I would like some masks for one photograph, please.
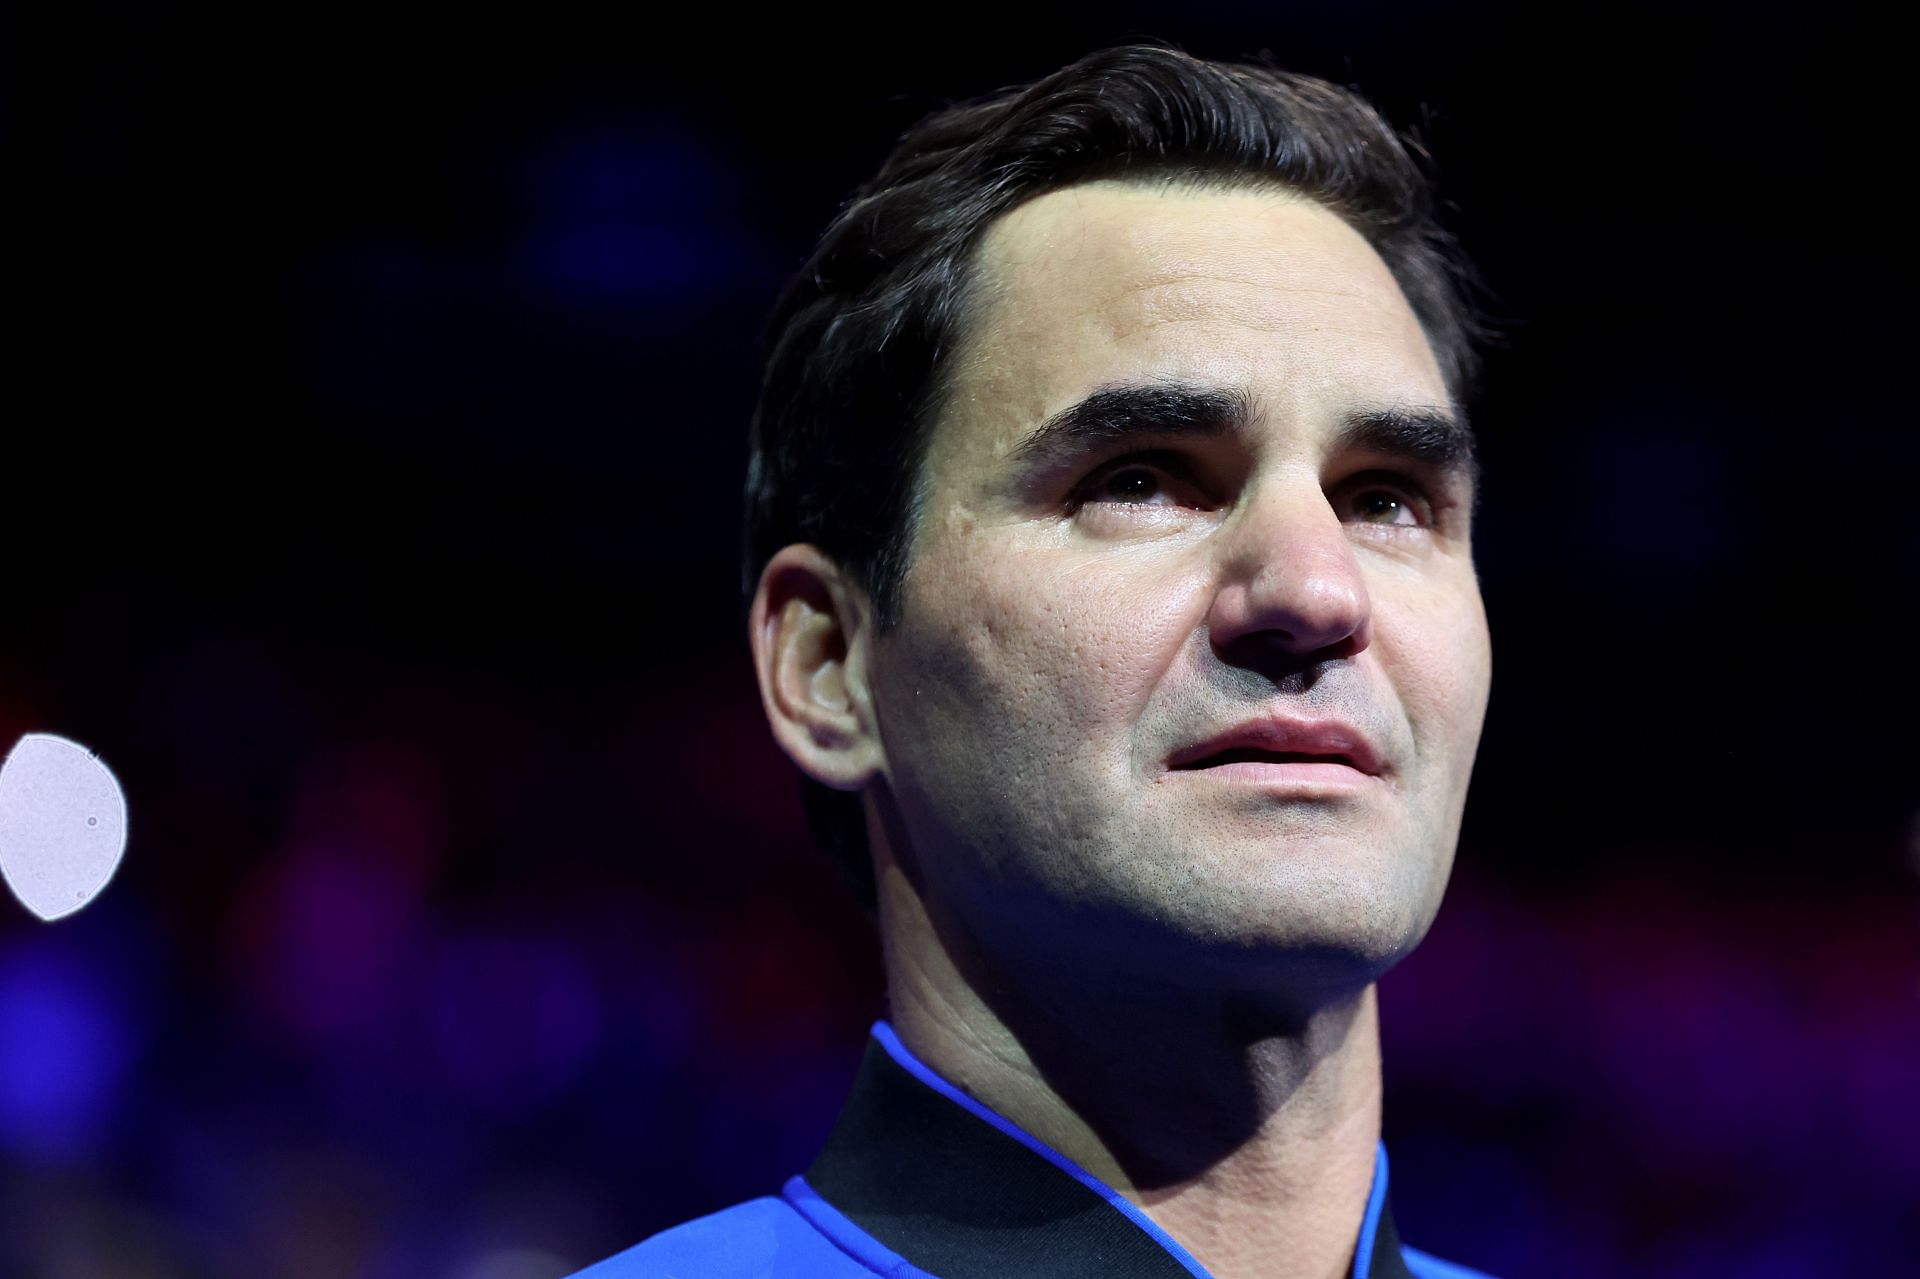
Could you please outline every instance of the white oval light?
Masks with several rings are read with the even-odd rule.
[[[51,921],[81,910],[101,892],[119,867],[127,840],[127,812],[123,792],[110,770],[86,748],[57,734],[28,733],[19,740],[0,767],[0,874],[21,903],[43,920]]]

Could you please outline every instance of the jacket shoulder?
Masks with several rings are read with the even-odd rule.
[[[783,1199],[768,1196],[750,1200],[664,1230],[625,1250],[570,1275],[566,1279],[871,1279],[874,1272],[852,1259],[822,1235]]]

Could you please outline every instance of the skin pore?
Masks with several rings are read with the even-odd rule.
[[[813,547],[785,547],[764,572],[750,622],[765,706],[781,745],[817,780],[866,795],[892,1022],[904,1042],[935,1069],[1117,1188],[1222,1279],[1335,1279],[1350,1267],[1381,1132],[1376,980],[1424,936],[1444,893],[1488,695],[1492,654],[1469,542],[1473,473],[1436,359],[1381,258],[1332,212],[1279,188],[1229,191],[1099,181],[1038,196],[995,222],[978,250],[982,300],[958,356],[953,398],[930,439],[901,623],[879,635],[860,587]],[[1337,785],[1177,767],[1178,754],[1261,716],[1344,721],[1378,752],[1379,773]]]

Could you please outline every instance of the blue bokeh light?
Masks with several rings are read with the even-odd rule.
[[[0,1142],[20,1158],[84,1161],[103,1139],[122,1091],[133,1050],[133,1026],[103,974],[79,960],[57,937],[36,937],[0,955]]]

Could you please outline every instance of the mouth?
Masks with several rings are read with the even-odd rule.
[[[1339,720],[1310,720],[1273,716],[1251,720],[1174,752],[1165,762],[1165,775],[1198,774],[1215,779],[1292,787],[1307,786],[1352,787],[1383,780],[1387,762],[1379,749],[1360,729]]]
[[[1183,763],[1169,764],[1166,776],[1189,776],[1209,783],[1245,787],[1278,795],[1302,796],[1356,793],[1377,783],[1381,780],[1347,755],[1276,750],[1242,746],[1218,750]]]
[[[1254,747],[1231,747],[1185,762],[1177,762],[1170,765],[1170,771],[1196,771],[1236,764],[1327,764],[1340,765],[1356,771],[1363,771],[1356,760],[1346,755],[1271,750]]]

